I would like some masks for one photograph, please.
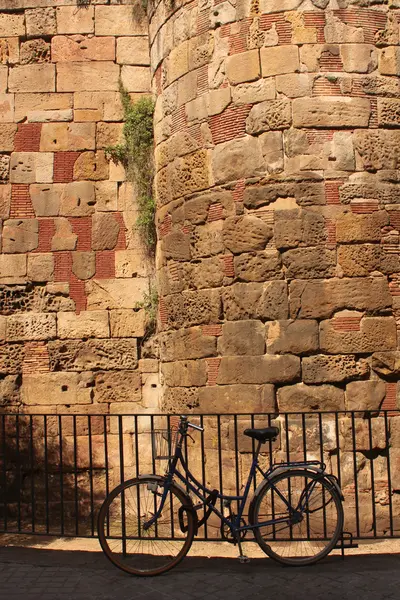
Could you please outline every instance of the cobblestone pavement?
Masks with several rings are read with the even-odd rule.
[[[348,555],[343,561],[339,555],[330,556],[316,566],[303,568],[284,568],[267,559],[254,559],[248,564],[242,565],[234,558],[216,558],[188,557],[174,570],[160,577],[152,578],[132,578],[117,570],[98,552],[61,551],[12,547],[0,548],[0,567],[1,575],[0,600],[133,600],[140,599],[199,600],[212,598],[217,600],[278,599],[306,599],[397,600],[400,596],[400,554]]]

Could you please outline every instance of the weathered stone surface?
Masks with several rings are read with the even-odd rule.
[[[54,65],[43,63],[45,64],[33,64],[10,67],[9,73],[8,88],[9,92],[55,92],[55,67]]]
[[[92,402],[91,397],[91,388],[87,386],[87,381],[83,374],[73,373],[42,373],[38,375],[25,375],[23,380],[22,393],[22,403],[25,405],[41,405],[45,404],[60,405],[90,404]]]
[[[118,207],[117,195],[118,191],[118,186],[117,182],[109,181],[100,181],[95,184],[96,210],[101,211],[117,211]]]
[[[282,256],[283,263],[286,268],[286,275],[288,279],[315,279],[329,277],[333,277],[336,272],[336,251],[317,247],[312,248],[299,248],[287,251]]]
[[[20,13],[2,13],[0,16],[0,37],[15,36],[25,36],[24,14]]]
[[[95,261],[95,252],[74,252],[72,255],[72,271],[78,278],[83,280],[90,279],[95,273],[96,268]]]
[[[273,234],[272,228],[259,218],[245,215],[246,216],[232,217],[225,220],[223,230],[223,237],[225,245],[229,250],[235,254],[240,254],[241,252],[263,250]]]
[[[0,184],[0,219],[7,219],[10,213],[11,193],[11,185],[5,184]]]
[[[346,387],[346,406],[348,410],[379,410],[386,394],[386,386],[384,382],[380,380],[372,380],[370,381],[360,381],[348,383]]]
[[[222,297],[224,315],[227,320],[233,321],[247,319],[265,319],[269,320],[286,319],[288,316],[288,303],[287,286],[286,282],[280,281],[274,281],[262,284],[256,283],[237,283],[224,290]]]
[[[130,337],[134,337],[139,338],[145,336],[146,326],[146,315],[144,310],[132,311],[134,310],[113,310],[109,312],[111,337],[119,337],[123,338]]]
[[[77,234],[73,232],[71,223],[69,222],[67,218],[55,218],[54,221],[55,229],[55,233],[52,239],[51,244],[51,251],[66,250],[75,250],[77,244],[78,238]]]
[[[199,391],[199,411],[205,411],[213,413],[233,413],[233,414],[275,412],[275,392],[274,385],[267,384],[262,386],[256,385],[238,385],[214,386],[201,387]]]
[[[87,306],[88,310],[105,309],[131,309],[137,307],[137,303],[142,302],[145,294],[148,293],[148,282],[146,278],[134,278],[132,279],[92,279],[86,283],[87,299]]]
[[[237,180],[237,179],[255,176],[263,173],[265,169],[264,162],[259,143],[257,139],[249,136],[248,136],[217,145],[212,156],[212,165],[215,182],[220,183]]]
[[[137,369],[137,340],[120,338],[116,340],[99,340],[93,339],[86,341],[79,340],[75,341],[50,341],[48,345],[50,364],[50,369],[54,371],[83,371],[114,370]]]
[[[164,297],[164,301],[167,314],[167,323],[170,328],[179,328],[211,323],[219,322],[221,301],[219,292],[216,290],[199,290],[195,292],[184,292]]]
[[[121,64],[131,64],[148,66],[150,63],[148,38],[144,36],[142,37],[123,37],[117,38],[117,62]]]
[[[360,327],[360,331],[352,331],[348,332],[335,330],[334,322],[330,321],[322,321],[320,328],[320,344],[321,350],[329,353],[336,354],[371,353],[375,351],[384,351],[397,349],[397,338],[396,323],[394,317],[365,317],[361,320]]]
[[[356,357],[349,355],[337,355],[333,356],[319,355],[304,357],[302,361],[302,371],[303,381],[308,384],[319,383],[343,382],[368,376],[369,372],[369,366],[366,360],[362,359],[357,360]]]
[[[53,180],[53,153],[45,152],[15,152],[11,154],[10,167],[10,179],[11,183],[51,183]]]
[[[4,155],[0,155],[0,182],[5,182],[9,180],[10,163],[10,159],[8,155],[2,154]]]
[[[147,27],[148,27],[144,13],[140,14],[138,6],[135,10],[135,16],[132,10],[132,6],[128,5],[114,5],[110,6],[96,6],[96,17],[95,32],[97,36],[107,35],[126,36],[147,35]]]
[[[54,314],[34,313],[26,313],[24,314],[15,314],[7,317],[7,341],[11,342],[16,341],[41,340],[47,340],[56,337],[56,318]]]
[[[361,159],[361,163],[363,168],[368,171],[374,172],[380,169],[397,169],[400,163],[400,152],[399,147],[400,131],[376,130],[362,130],[354,133],[353,140],[355,148]]]
[[[61,123],[43,123],[41,131],[40,148],[41,152],[68,151],[74,151],[91,150],[95,148],[95,137],[96,127],[95,123]]]
[[[24,278],[27,272],[26,256],[21,254],[17,254],[13,255],[9,254],[5,254],[4,248],[2,253],[0,255],[0,279],[15,277],[20,278]]]
[[[270,174],[282,173],[284,166],[283,137],[282,132],[276,131],[269,131],[260,136],[261,149],[266,163],[267,171]]]
[[[57,91],[61,92],[92,91],[118,91],[119,66],[110,61],[103,61],[101,62],[83,62],[57,63]],[[20,90],[23,91],[33,91],[31,90]],[[39,91],[48,91],[40,89]]]
[[[11,123],[14,119],[14,95],[12,94],[0,93],[0,109],[1,107],[0,116],[0,123]]]
[[[45,93],[17,93],[15,100],[15,120],[18,122],[22,121],[26,118],[29,120],[32,113],[39,112],[45,113],[48,111],[56,111],[71,110],[73,103],[73,94]]]
[[[216,352],[217,344],[214,336],[204,334],[201,327],[193,327],[185,329],[181,329],[177,331],[164,332],[160,334],[160,353],[164,361],[192,359],[204,358],[209,356],[213,356]]]
[[[185,41],[171,49],[169,56],[168,63],[168,82],[169,84],[178,79],[184,75],[189,72],[189,43],[186,39]]]
[[[5,374],[17,374],[21,373],[25,354],[25,345],[20,343],[13,344],[9,343],[0,345],[0,371]],[[4,324],[4,335],[2,334],[3,339],[5,339],[5,327],[6,317],[2,317]]]
[[[326,243],[325,219],[323,215],[309,210],[304,210],[296,209],[294,210],[277,210],[274,212],[275,220],[275,226],[274,237],[277,248],[281,249],[290,248],[295,248],[303,246],[316,246]]]
[[[391,307],[392,301],[387,282],[385,278],[352,278],[350,279],[334,279],[323,281],[293,281],[290,285],[290,310],[292,318],[328,318],[335,312],[343,309],[352,309],[375,313]]]
[[[78,314],[71,312],[59,312],[57,316],[57,325],[58,337],[62,339],[79,339],[91,337],[101,338],[105,337],[109,337],[108,311],[83,311]]]
[[[275,383],[289,383],[297,380],[300,375],[300,359],[294,356],[286,355],[279,356],[265,355],[266,356],[228,357],[222,357],[218,373],[217,384],[252,384]]]
[[[26,28],[26,32],[28,36],[48,35],[52,35],[56,34],[57,30],[55,8],[47,7],[49,8],[43,8],[29,9],[25,11]]]
[[[150,93],[151,82],[149,69],[148,67],[138,66],[123,65],[121,71],[121,80],[126,90],[130,92],[141,93]]]
[[[381,74],[386,75],[400,75],[400,48],[397,46],[390,46],[382,49],[379,55],[379,70]]]
[[[332,385],[309,386],[303,383],[300,383],[295,385],[282,387],[278,391],[277,398],[279,411],[285,412],[296,411],[294,412],[328,411],[345,410],[344,391]]]
[[[244,253],[234,257],[234,266],[235,276],[238,281],[249,282],[262,282],[274,279],[282,279],[283,275],[280,254],[274,250],[266,250],[262,252],[248,253]]]
[[[264,326],[260,321],[254,320],[245,320],[236,322],[225,322],[222,328],[222,335],[218,340],[218,352],[222,355],[263,355],[265,350],[265,337]]]
[[[400,352],[393,351],[391,352],[377,352],[372,355],[372,368],[375,372],[384,377],[389,377],[393,376],[397,377],[400,373]]]
[[[149,258],[146,254],[145,250],[138,248],[139,249],[127,250],[117,250],[115,254],[115,273],[117,278],[121,278],[144,277],[148,276],[150,268],[149,262]]]
[[[32,203],[36,216],[41,217],[58,216],[60,211],[60,199],[65,187],[65,184],[33,184],[29,186],[29,191]]]
[[[110,250],[114,249],[117,243],[120,229],[120,225],[112,214],[108,213],[97,213],[93,215],[92,222],[92,250]]]
[[[283,99],[281,100],[275,100],[267,101],[257,104],[252,108],[246,121],[246,131],[252,135],[265,131],[287,129],[291,124],[291,106],[289,101]]]
[[[237,105],[250,103],[261,102],[274,99],[276,94],[275,83],[274,78],[269,78],[267,79],[260,79],[252,83],[246,83],[232,87],[232,101]]]
[[[27,276],[30,281],[37,282],[43,282],[52,281],[54,276],[54,256],[50,253],[43,254],[32,254],[28,255],[27,260]]]
[[[341,44],[340,49],[340,53],[343,63],[344,71],[350,73],[352,72],[357,73],[369,73],[375,70],[377,66],[377,58],[375,46],[368,44],[362,44],[358,43],[356,44]]]
[[[293,73],[299,70],[300,65],[299,60],[298,46],[284,45],[273,47],[261,48],[260,52],[262,73],[262,77],[267,77],[289,73]]]
[[[191,361],[177,361],[169,363],[163,363],[161,369],[166,386],[175,387],[179,386],[184,387],[190,387],[194,386],[199,387],[205,385],[207,381],[207,365],[205,360],[199,359]]]
[[[394,127],[399,125],[400,121],[400,101],[396,99],[388,98],[378,99],[378,122],[380,126],[387,127]]]
[[[387,446],[385,431],[385,426],[384,419],[373,419],[363,418],[361,413],[358,418],[355,419],[354,424],[350,418],[345,419],[341,419],[339,432],[341,448],[344,452],[343,455],[348,452],[352,454],[353,461],[352,462],[353,474],[354,472],[354,450],[358,453],[363,452],[370,452],[376,450],[384,450]],[[365,480],[364,486],[368,489],[370,485],[370,478],[368,472],[368,479]],[[367,496],[370,500],[370,491]]]
[[[197,289],[219,287],[223,285],[224,275],[224,265],[219,257],[213,257],[209,258],[206,258],[198,262],[192,263],[189,265],[184,265],[184,271],[186,274],[185,280],[190,287]]]
[[[139,372],[135,371],[121,371],[115,372],[100,372],[95,375],[95,380],[94,397],[96,401],[101,403],[126,402],[135,402],[140,401],[142,396],[141,383],[141,377]]]
[[[0,380],[0,392],[1,404],[3,407],[9,405],[17,405],[20,401],[20,375],[8,375]]]
[[[283,93],[285,95],[290,98],[294,98],[304,96],[312,96],[312,78],[306,73],[289,73],[284,75],[280,75],[276,77],[276,86],[277,92]]]
[[[109,164],[105,157],[104,151],[93,152],[89,151],[88,152],[84,152],[79,156],[74,165],[74,180],[92,180],[96,181],[108,179],[109,173]]]
[[[354,214],[349,212],[339,216],[336,223],[336,236],[337,242],[351,243],[364,242],[380,242],[382,235],[381,228],[388,224],[388,214],[384,211],[376,211],[370,214]]]
[[[362,277],[367,276],[373,272],[378,272],[386,274],[397,273],[400,269],[400,260],[398,255],[390,254],[386,253],[381,247],[375,244],[355,244],[351,245],[338,247],[338,262],[345,276],[350,277]]]
[[[26,64],[39,63],[43,63],[50,62],[50,44],[42,39],[37,39],[33,40],[30,40],[21,44],[20,51],[20,64],[24,65]]]
[[[179,414],[195,412],[198,410],[199,403],[199,388],[190,388],[176,387],[174,388],[166,388],[165,392],[162,398],[161,406],[162,410],[170,414]]]
[[[69,183],[61,190],[60,207],[60,215],[73,217],[88,216],[94,212],[96,202],[94,184],[88,181],[78,181],[76,182]]]
[[[113,61],[115,58],[115,38],[111,37],[103,37],[99,38],[93,37],[88,37],[80,35],[76,35],[72,37],[62,36],[56,36],[52,38],[52,44],[51,49],[53,62],[94,61]]]
[[[35,219],[10,219],[5,222],[3,229],[2,251],[5,253],[17,253],[28,252],[37,248],[39,242],[38,237],[38,221]]]
[[[365,98],[344,98],[340,96],[338,97],[298,98],[293,100],[293,125],[296,127],[342,127],[368,127],[371,110],[370,101]]]
[[[62,6],[56,8],[57,32],[60,34],[94,33],[94,6],[85,6],[77,9],[75,6]]]
[[[163,238],[162,243],[162,249],[164,253],[166,258],[178,261],[185,261],[190,260],[191,256],[190,239],[188,235],[180,231],[173,231],[167,235]]]
[[[212,256],[224,251],[224,246],[222,236],[223,221],[214,221],[192,231],[191,240],[191,246],[192,258],[195,259],[205,256]]]
[[[319,330],[317,321],[297,319],[299,320],[285,320],[275,321],[266,324],[266,334],[267,352],[273,354],[285,354],[289,353],[299,355],[314,352],[319,348]]]
[[[245,82],[248,82],[256,80],[260,77],[260,58],[258,50],[250,50],[239,54],[235,54],[227,58],[226,65],[226,73],[228,78],[233,85]]]

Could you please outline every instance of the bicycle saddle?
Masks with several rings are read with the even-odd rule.
[[[244,431],[244,435],[257,440],[263,443],[269,440],[275,439],[279,434],[279,429],[276,427],[267,427],[269,428],[255,429],[247,429]]]

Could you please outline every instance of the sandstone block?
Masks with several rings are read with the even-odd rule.
[[[27,266],[26,255],[16,254],[15,255],[2,253],[0,256],[0,279],[9,278],[24,278],[27,273]]]
[[[148,37],[144,36],[142,37],[123,37],[117,38],[117,63],[122,64],[149,66],[150,62]]]
[[[95,141],[96,127],[95,123],[70,123],[44,123],[41,130],[40,148],[41,152],[90,150],[95,148]]]
[[[290,310],[292,318],[328,318],[337,311],[346,309],[373,312],[384,311],[392,305],[392,301],[387,282],[385,278],[351,278],[349,279],[332,279],[324,281],[293,281],[290,285],[290,297],[291,301]],[[318,297],[318,302],[314,301]]]
[[[190,287],[195,289],[220,287],[223,283],[224,277],[223,266],[220,259],[217,257],[213,257],[209,258],[206,258],[198,262],[193,263],[190,265],[184,265],[184,271],[186,274],[186,281],[190,282]]]
[[[250,136],[237,139],[217,145],[212,156],[212,166],[215,182],[220,183],[237,180],[243,178],[251,177],[262,174],[265,170],[263,158],[258,140]]]
[[[97,124],[96,133],[96,147],[99,149],[105,148],[108,146],[114,146],[123,142],[123,123],[110,123],[102,122]]]
[[[400,100],[392,98],[378,98],[378,125],[385,127],[398,127],[400,123]]]
[[[118,211],[117,195],[118,191],[118,186],[117,182],[107,181],[100,181],[95,183],[95,184],[96,211]]]
[[[218,373],[217,384],[252,384],[275,383],[289,383],[297,380],[300,375],[300,359],[294,356],[286,355],[279,356],[265,355],[266,356],[226,357],[222,357]]]
[[[171,179],[171,190],[173,198],[178,198],[184,195],[209,188],[210,183],[209,162],[209,158],[206,150],[200,150],[186,156],[176,159],[172,165],[172,170],[170,175]]]
[[[19,375],[9,375],[3,377],[0,382],[0,396],[2,400],[2,406],[17,406],[20,402],[20,388]],[[7,412],[13,412],[13,410],[8,409]]]
[[[388,224],[388,214],[384,211],[377,211],[370,214],[354,214],[350,212],[339,216],[336,223],[336,238],[338,242],[350,243],[365,242],[380,242],[382,235],[381,228]]]
[[[210,116],[214,115],[219,114],[230,104],[231,98],[231,89],[228,87],[215,90],[211,90],[208,95],[207,102],[208,107],[208,111],[207,111]]]
[[[3,123],[0,128],[0,152],[12,152],[14,148],[14,138],[17,128],[17,124],[7,123],[8,124]]]
[[[10,213],[11,193],[11,185],[5,184],[0,184],[0,219],[7,219]]]
[[[207,381],[207,365],[205,360],[198,359],[193,361],[180,361],[168,363],[163,363],[161,366],[161,371],[164,377],[165,383],[169,387],[182,386],[180,387],[204,386]]]
[[[62,34],[94,33],[94,7],[89,5],[81,8],[73,6],[62,6],[56,8],[57,29],[57,33]]]
[[[120,229],[120,225],[113,215],[108,213],[95,213],[92,218],[92,246],[93,250],[109,250],[114,249],[117,243]]]
[[[10,158],[7,154],[4,154],[0,155],[0,182],[6,182],[9,180],[10,162]]]
[[[139,362],[139,369],[141,373],[158,373],[159,371],[159,361],[156,359],[140,359]]]
[[[283,253],[282,257],[283,263],[286,268],[286,276],[290,279],[315,279],[329,277],[333,277],[336,272],[336,251],[313,246],[312,248],[297,248]]]
[[[358,73],[369,73],[375,70],[377,66],[377,59],[375,47],[369,44],[362,44],[359,43],[355,44],[342,44],[340,47],[340,52],[343,63],[344,71]]]
[[[296,210],[277,210],[274,212],[275,216],[275,234],[274,232],[276,246],[280,249],[322,245],[326,242],[325,220],[322,214],[308,210],[294,209]]]
[[[248,321],[229,322],[225,322],[222,328],[222,335],[218,341],[218,352],[222,355],[263,355],[265,350],[265,337],[264,326],[262,322],[255,320],[246,320]]]
[[[235,254],[248,251],[263,250],[268,242],[272,237],[273,233],[272,228],[259,218],[245,215],[246,216],[232,217],[225,220],[223,230],[223,237],[225,245],[229,250]]]
[[[296,127],[329,127],[368,127],[371,110],[370,102],[367,98],[320,97],[318,98],[298,98],[293,100],[293,125]]]
[[[248,319],[259,319],[274,320],[287,319],[288,315],[288,295],[286,282],[280,281],[273,281],[262,284],[254,283],[237,283],[224,290],[222,297],[224,314],[226,319],[232,321]]]
[[[8,88],[10,92],[55,92],[55,67],[54,65],[43,63],[45,64],[33,64],[10,67],[9,75]]]
[[[111,37],[103,37],[99,38],[76,35],[72,37],[62,36],[56,36],[52,38],[52,44],[51,48],[52,62],[97,61],[111,61],[115,60],[115,38]]]
[[[334,322],[330,321],[322,321],[320,327],[320,346],[322,351],[334,354],[340,353],[345,354],[364,353],[393,350],[397,348],[397,338],[396,323],[394,317],[365,317],[361,320],[360,327],[360,331],[352,331],[348,332],[335,330]]]
[[[251,110],[246,122],[246,132],[252,134],[256,134],[265,131],[285,129],[289,128],[291,124],[291,105],[289,101],[285,100],[272,100],[256,104]]]
[[[278,75],[276,78],[276,90],[289,98],[295,98],[304,96],[308,97],[312,95],[312,80],[307,73],[289,73],[284,75]]]
[[[55,233],[52,239],[51,246],[51,251],[70,250],[75,250],[77,244],[78,236],[73,232],[71,223],[69,222],[67,218],[54,218],[55,229]]]
[[[276,95],[276,90],[274,77],[267,79],[260,79],[252,83],[248,83],[240,84],[232,88],[231,92],[232,94],[232,102],[236,105],[260,102],[275,99]]]
[[[56,337],[56,318],[55,314],[34,313],[26,313],[24,314],[15,314],[7,317],[7,341],[10,342],[34,340],[48,340]]]
[[[96,181],[108,179],[109,173],[109,164],[103,151],[94,152],[88,151],[89,152],[84,152],[79,156],[74,165],[74,180],[92,180]]]
[[[379,410],[386,394],[386,386],[384,382],[380,380],[372,380],[370,381],[360,381],[348,383],[346,387],[346,405],[348,410],[366,410],[370,411]]]
[[[169,361],[203,358],[215,355],[217,346],[215,336],[203,334],[201,327],[190,327],[192,328],[182,329],[175,331],[162,332],[160,335],[160,351],[163,361]]]
[[[44,93],[17,93],[15,99],[15,120],[19,122],[25,119],[29,120],[32,114],[38,113],[38,112],[47,114],[48,110],[50,116],[52,111],[68,111],[72,110],[73,98],[72,94]]]
[[[24,36],[25,34],[24,14],[20,13],[2,13],[0,16],[0,37],[15,36]]]
[[[23,380],[22,393],[22,403],[25,405],[47,405],[50,403],[53,405],[64,405],[91,404],[90,392],[92,388],[86,387],[84,378],[78,373],[64,373],[42,373],[39,375],[25,375]]]
[[[29,111],[27,121],[30,122],[39,122],[43,123],[54,122],[67,122],[73,120],[73,113],[72,109],[68,109],[64,110],[56,110],[34,111]]]
[[[309,386],[303,383],[284,387],[279,389],[277,397],[279,410],[281,412],[287,412],[294,411],[298,412],[329,411],[344,410],[345,406],[344,397],[344,393],[340,388],[330,385]]]
[[[161,247],[165,257],[173,260],[180,261],[185,261],[190,260],[191,256],[190,241],[190,237],[180,231],[173,231],[167,235],[163,238]]]
[[[8,67],[6,66],[0,65],[0,93],[4,93],[7,92],[8,82]]]
[[[28,255],[27,274],[29,280],[35,282],[43,282],[52,281],[54,277],[54,257],[50,252],[45,254],[34,254]]]
[[[95,200],[95,193],[94,184],[89,181],[76,181],[65,185],[61,190],[60,201],[60,206],[59,213],[63,216],[88,216],[94,213],[96,201]]]
[[[261,148],[266,164],[268,174],[273,174],[282,172],[284,167],[283,137],[281,131],[270,131],[260,135]]]
[[[400,163],[399,141],[400,137],[398,130],[391,131],[382,129],[380,130],[361,130],[354,133],[353,138],[354,146],[360,158],[358,160],[361,169],[374,172],[381,169],[396,169]]]
[[[372,368],[375,372],[384,377],[389,376],[396,376],[400,375],[400,353],[395,351],[390,352],[378,352],[373,354],[372,359]]]
[[[54,35],[57,31],[55,8],[48,7],[44,8],[29,9],[25,11],[26,29],[27,36]]]
[[[308,384],[322,383],[341,382],[361,378],[369,375],[369,365],[365,359],[357,360],[355,356],[347,355],[337,355],[333,356],[319,355],[304,357],[302,361],[302,369],[303,381]]]
[[[0,123],[11,123],[14,119],[14,94],[0,93]]]
[[[184,292],[163,297],[167,315],[167,323],[168,327],[176,329],[204,324],[214,323],[219,322],[221,301],[219,291],[215,290],[198,290],[195,292]]]
[[[117,340],[101,339],[103,340],[90,339],[86,341],[77,340],[71,341],[66,340],[49,342],[48,347],[50,359],[50,367],[52,371],[76,371],[109,370],[131,370],[137,368],[137,339],[119,339]]]
[[[144,310],[135,311],[131,310],[113,310],[109,312],[111,337],[124,338],[131,337],[140,338],[144,336],[146,328],[146,315]]]
[[[90,279],[94,275],[96,270],[95,257],[95,252],[83,252],[79,251],[72,254],[72,271],[79,279],[83,280]]]
[[[10,64],[14,64],[19,62],[19,37],[8,37],[0,39],[0,64],[6,65]]]
[[[29,40],[21,44],[20,49],[20,64],[45,63],[50,62],[50,44],[42,39],[35,39],[33,40]]]
[[[106,402],[110,403],[115,402],[136,402],[141,400],[141,377],[139,372],[135,371],[120,371],[116,372],[104,372],[96,373],[95,378],[95,401],[102,403]],[[128,412],[132,411],[133,406],[131,406]]]
[[[2,251],[9,254],[28,252],[38,247],[38,221],[35,219],[9,219],[4,223],[3,230]]]
[[[226,73],[231,84],[235,85],[240,83],[253,81],[258,79],[261,73],[260,68],[260,58],[258,48],[230,56],[226,60]]]
[[[180,44],[171,50],[168,61],[168,83],[170,84],[184,75],[189,71],[189,41],[185,41]]]
[[[205,256],[212,256],[224,251],[224,246],[222,236],[223,221],[214,221],[203,226],[197,230],[196,235],[191,241],[192,249],[192,255],[193,259]]]
[[[148,260],[144,253],[139,249],[135,250],[117,250],[115,254],[115,272],[117,278],[125,277],[130,278],[139,276],[140,277],[145,277],[148,275],[150,267],[149,268]]]
[[[60,199],[65,188],[65,184],[31,184],[29,188],[29,193],[36,216],[42,217],[53,216],[58,216],[60,209]]]
[[[376,244],[353,244],[338,247],[338,262],[345,276],[350,277],[362,277],[367,276],[374,271],[386,274],[397,273],[400,269],[400,261],[399,256],[386,253],[381,247]]]
[[[98,338],[109,337],[109,330],[108,313],[105,309],[104,311],[84,311],[77,314],[73,312],[59,312],[57,315],[57,325],[58,337],[62,339],[78,339],[94,337]]]
[[[53,179],[53,153],[43,152],[39,153],[33,152],[15,152],[11,155],[10,168],[10,179],[11,183],[51,183]]]
[[[262,76],[267,77],[289,73],[293,73],[299,70],[300,66],[299,57],[299,51],[297,46],[284,45],[273,47],[261,48],[260,52],[261,62]]]
[[[275,411],[275,392],[274,385],[268,384],[262,386],[256,385],[242,385],[210,386],[199,388],[199,403],[200,411],[209,412],[238,414],[246,412],[255,414]]]
[[[103,279],[98,281],[94,278],[86,283],[87,297],[87,306],[88,310],[119,309],[129,309],[136,308],[137,304],[142,301],[145,293],[148,293],[148,281],[144,278],[135,278],[131,280],[127,279]]]
[[[140,18],[138,14],[133,15],[132,5],[113,5],[111,6],[96,6],[95,19],[95,30],[96,36],[111,35],[122,36],[126,36],[148,35],[146,18]]]
[[[100,91],[118,91],[119,66],[111,62],[106,61],[100,62],[83,62],[57,63],[57,92]],[[36,90],[39,91],[48,91],[46,90]]]
[[[121,71],[121,79],[124,86],[126,90],[130,92],[141,93],[150,93],[151,86],[150,81],[150,73],[148,67],[138,66],[123,65]]]
[[[317,321],[297,319],[299,320],[285,320],[275,321],[266,324],[266,334],[267,352],[273,354],[285,354],[289,353],[299,355],[314,352],[319,348],[319,330]]]
[[[388,47],[381,49],[379,56],[379,72],[384,75],[400,75],[400,48],[397,46],[388,46]]]
[[[264,252],[248,253],[244,253],[234,257],[234,270],[237,280],[245,282],[262,282],[274,279],[282,279],[283,277],[281,260],[279,252],[272,250],[265,250]]]

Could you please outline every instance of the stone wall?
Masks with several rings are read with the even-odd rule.
[[[0,276],[0,403],[4,409],[25,412],[57,412],[106,413],[155,411],[158,405],[158,365],[151,355],[140,355],[141,340],[145,333],[145,310],[137,308],[148,288],[152,266],[135,229],[137,210],[133,185],[125,181],[124,170],[106,159],[104,148],[122,140],[123,114],[119,92],[119,77],[133,100],[150,91],[150,81],[147,21],[137,2],[104,0],[91,3],[74,0],[0,0],[0,214],[1,236]]]
[[[158,96],[155,122],[159,245],[157,268],[160,290],[160,345],[165,392],[163,404],[167,410],[244,411],[365,409],[396,406],[400,278],[399,212],[399,37],[400,5],[397,1],[339,0],[238,0],[234,2],[177,0],[156,2],[150,12],[150,37],[153,92]]]

